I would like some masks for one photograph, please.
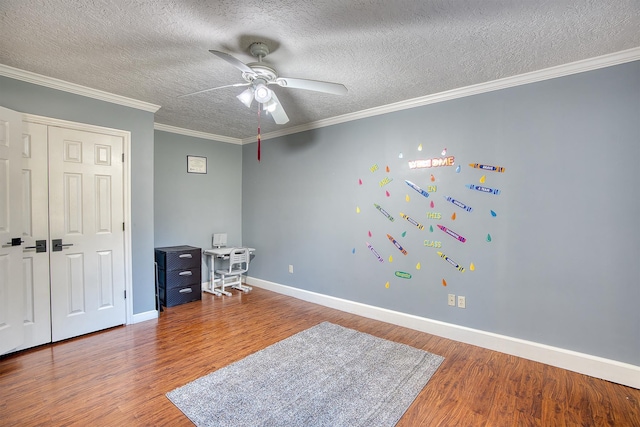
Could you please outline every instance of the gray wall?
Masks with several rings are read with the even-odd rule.
[[[213,233],[224,232],[228,234],[228,246],[242,245],[241,219],[242,203],[242,146],[159,131],[155,131],[155,168],[154,207],[155,241],[156,247],[183,245],[189,245],[205,249],[211,247],[211,238]],[[207,157],[207,174],[187,173],[187,155]],[[208,281],[208,269],[203,267],[203,279]]]
[[[634,364],[640,366],[640,226],[640,192],[636,181],[640,147],[640,61],[613,67],[407,110],[265,141],[262,148],[262,162],[257,163],[254,144],[243,146],[243,242],[258,249],[249,274],[253,277],[345,299]],[[410,170],[408,160],[440,158],[446,146],[446,156],[455,156],[455,165]],[[466,296],[466,310],[447,306],[447,293]],[[504,174],[471,168],[469,162],[506,167]],[[498,196],[466,188],[468,183],[502,190]],[[427,199],[404,183],[407,179],[432,192]],[[467,238],[464,244],[439,230],[438,223]],[[474,208],[466,212],[446,200],[448,195]],[[421,231],[399,215],[402,211],[426,227]],[[408,251],[405,256],[386,238],[390,233]],[[438,250],[466,269],[463,273],[437,254]],[[392,223],[373,206],[378,203],[395,218]],[[383,257],[380,263],[366,245],[367,241]],[[396,277],[396,270],[412,274],[411,280]],[[294,274],[287,273],[288,264],[294,264]],[[393,181],[380,187],[386,177]],[[428,218],[429,212],[442,218]]]
[[[80,96],[0,76],[0,105],[21,112],[76,122],[124,130],[131,131],[131,210],[133,301],[133,314],[155,310],[154,260],[153,191],[153,125],[154,115],[148,112]]]

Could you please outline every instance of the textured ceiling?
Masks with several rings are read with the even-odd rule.
[[[224,51],[247,63],[255,60],[248,52],[248,46],[257,40],[266,43],[272,51],[265,60],[283,76],[343,83],[349,94],[342,96],[275,87],[276,92],[291,120],[285,125],[276,125],[268,116],[262,118],[262,132],[266,133],[431,94],[529,72],[640,46],[640,0],[417,0],[413,1],[283,0],[113,0],[1,0],[0,5],[0,64],[158,105],[156,123],[241,139],[255,136],[257,123],[256,103],[250,111],[234,97],[245,88],[228,88],[183,98],[178,96],[207,88],[243,82],[239,71],[228,63],[209,53],[209,49]]]

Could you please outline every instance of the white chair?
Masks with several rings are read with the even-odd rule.
[[[250,259],[249,248],[234,248],[230,251],[229,258],[229,264],[227,269],[216,270],[216,274],[220,276],[219,285],[215,290],[225,295],[229,296],[233,295],[224,288],[230,286],[235,289],[245,292],[249,292],[253,289],[249,286],[242,284],[242,275],[248,271]]]

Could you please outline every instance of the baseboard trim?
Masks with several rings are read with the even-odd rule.
[[[252,277],[247,277],[247,284],[299,299],[350,313],[427,333],[535,361],[635,388],[640,389],[640,367],[626,363],[538,343],[470,328],[399,312],[304,290]]]
[[[132,316],[132,320],[131,324],[134,324],[149,320],[153,320],[158,318],[160,313],[156,310],[152,310],[150,311],[135,314]]]

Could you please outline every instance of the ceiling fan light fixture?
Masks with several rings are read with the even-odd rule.
[[[249,87],[236,97],[249,109],[251,105],[254,97],[254,89],[251,87]]]
[[[266,103],[270,100],[271,100],[272,95],[271,91],[266,85],[262,83],[258,83],[255,87],[255,90],[254,95],[257,102],[262,103]]]
[[[271,113],[276,109],[278,104],[276,102],[272,97],[267,103],[263,104],[263,109]]]

